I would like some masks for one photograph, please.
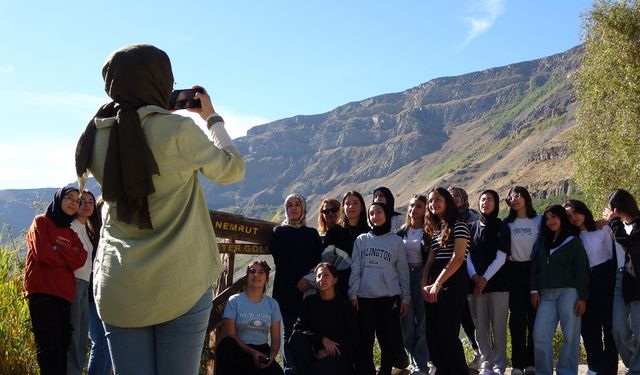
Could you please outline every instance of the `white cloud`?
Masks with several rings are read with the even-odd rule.
[[[462,48],[466,47],[469,43],[483,33],[490,29],[493,25],[498,17],[504,13],[506,2],[506,0],[479,0],[474,2],[469,10],[470,16],[464,17],[468,22],[470,27],[468,31],[467,36],[461,47]]]
[[[14,65],[10,64],[3,64],[5,65],[0,65],[0,73],[7,74],[16,72],[16,69]]]

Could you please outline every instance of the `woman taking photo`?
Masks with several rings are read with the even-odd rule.
[[[409,203],[405,223],[397,233],[402,239],[409,269],[411,300],[408,311],[406,316],[401,317],[401,323],[404,347],[409,354],[413,369],[429,374],[427,363],[429,357],[426,339],[424,301],[422,297],[421,280],[424,264],[427,260],[428,244],[424,230],[424,219],[426,208],[427,197],[423,195],[414,195]]]
[[[635,198],[627,190],[619,189],[610,193],[608,206],[603,213],[605,220],[609,221],[616,242],[621,245],[625,253],[625,257],[620,256],[617,261],[616,283],[614,297],[613,320],[613,335],[619,353],[629,373],[640,373],[640,277],[638,273],[640,269],[640,212]]]
[[[320,261],[322,252],[321,241],[317,230],[306,226],[306,200],[301,194],[290,194],[284,201],[285,219],[281,225],[274,228],[269,248],[274,260],[276,272],[273,288],[273,296],[278,302],[283,317],[284,355],[285,372],[291,365],[289,358],[289,346],[288,341],[293,329],[294,324],[298,317],[303,298],[303,293],[312,288],[310,282],[304,278]]]
[[[506,270],[504,266],[506,259],[510,254],[510,231],[506,224],[498,218],[499,208],[499,198],[498,193],[492,190],[486,190],[480,195],[479,204],[480,218],[471,225],[471,237],[469,253],[466,264],[472,287],[469,302],[471,312],[475,318],[476,334],[480,355],[480,375],[487,375],[496,374],[505,375],[506,365],[507,323],[509,294],[507,290]]]
[[[338,275],[335,267],[331,263],[322,262],[317,265],[314,271],[318,294],[311,295],[303,300],[300,316],[294,327],[290,342],[296,374],[301,375],[322,375],[326,374],[345,375],[353,375],[353,361],[358,338],[357,322],[355,312],[347,298],[336,293],[335,286],[338,280]]]
[[[585,350],[587,355],[587,362],[589,371],[604,375],[613,375],[617,374],[618,355],[612,333],[613,300],[615,284],[615,271],[612,233],[609,226],[605,226],[600,229],[596,228],[596,223],[591,212],[584,203],[578,200],[569,200],[564,205],[570,222],[579,232],[579,237],[587,254],[590,269],[589,274],[590,281],[589,285],[588,308],[582,317],[581,332]]]
[[[352,257],[354,242],[360,234],[367,233],[370,229],[367,222],[367,217],[365,203],[361,194],[356,191],[347,191],[342,198],[342,203],[339,216],[339,225],[330,227],[323,239],[323,250],[332,245],[339,249],[344,251],[349,257]],[[346,297],[348,291],[351,268],[338,271],[339,276],[337,288],[337,292]]]
[[[402,348],[402,336],[399,317],[406,315],[411,298],[410,294],[408,266],[401,238],[391,231],[391,211],[384,203],[374,202],[369,209],[369,218],[372,228],[370,232],[359,236],[354,243],[352,271],[349,283],[349,298],[357,312],[360,336],[360,343],[357,350],[356,367],[359,374],[374,374],[373,349],[375,336],[377,335],[381,351],[380,374],[390,375],[398,348]]]
[[[253,260],[248,264],[246,272],[246,290],[231,297],[225,307],[223,315],[224,320],[222,329],[223,337],[216,348],[215,373],[221,375],[248,374],[273,375],[283,374],[283,370],[275,360],[280,347],[281,337],[281,323],[282,319],[278,304],[273,298],[265,295],[270,269],[266,261]],[[271,347],[268,343],[270,338]]]
[[[430,239],[430,252],[421,278],[422,294],[425,301],[426,325],[426,335],[430,357],[439,374],[468,375],[468,370],[462,345],[458,337],[462,311],[467,300],[468,276],[464,264],[469,242],[469,230],[466,224],[458,218],[458,213],[454,200],[446,189],[438,187],[428,194],[428,209],[425,219],[425,231]]]
[[[536,375],[552,375],[554,371],[553,339],[559,320],[563,337],[562,345],[555,369],[557,374],[577,374],[580,337],[581,316],[585,313],[589,287],[588,258],[579,238],[572,235],[574,230],[568,219],[565,208],[559,205],[553,205],[546,208],[543,215],[542,240],[536,251],[530,274],[531,304],[537,311],[533,334],[534,338],[535,363]]]
[[[71,332],[70,308],[76,292],[74,271],[85,264],[88,255],[81,241],[71,228],[71,224],[81,203],[79,190],[72,187],[66,187],[57,191],[45,214],[36,215],[26,237],[28,250],[25,263],[24,285],[36,344],[38,365],[42,374],[67,374],[67,353],[70,344]]]
[[[113,101],[103,106],[89,122],[76,148],[76,171],[82,186],[90,171],[101,186],[105,203],[104,223],[94,270],[94,295],[99,314],[104,322],[115,373],[132,374],[148,373],[197,374],[211,308],[212,288],[221,270],[220,259],[207,205],[200,181],[201,175],[218,183],[229,184],[241,181],[244,176],[244,160],[225,130],[223,120],[214,110],[210,97],[201,86],[193,98],[200,100],[201,107],[189,109],[206,121],[211,140],[191,118],[173,114],[169,108],[174,82],[170,59],[165,52],[151,45],[137,44],[118,49],[109,56],[102,69],[106,92]]]
[[[510,189],[506,200],[509,207],[509,214],[504,220],[511,232],[511,254],[508,258],[506,265],[509,293],[509,328],[511,336],[512,354],[512,375],[521,375],[535,372],[534,361],[533,334],[533,327],[537,311],[530,305],[530,293],[529,282],[533,251],[534,246],[539,239],[542,217],[538,215],[533,207],[532,199],[527,189],[521,186],[515,186]]]

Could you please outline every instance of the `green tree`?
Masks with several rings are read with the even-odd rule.
[[[605,203],[609,193],[616,188],[624,188],[640,199],[640,20],[640,0],[596,0],[591,10],[583,16],[583,28],[585,41],[582,62],[577,74],[576,91],[578,102],[575,133],[570,146],[572,157],[577,167],[576,180],[581,189],[599,205]]]

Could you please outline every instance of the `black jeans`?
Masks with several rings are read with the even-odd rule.
[[[437,302],[431,303],[425,301],[425,324],[427,343],[431,359],[436,368],[439,375],[468,375],[468,369],[461,341],[458,336],[460,328],[463,309],[467,300],[468,284],[468,276],[464,264],[445,282],[437,296]],[[436,269],[429,273],[437,277],[440,271]]]
[[[306,335],[303,331],[295,330],[292,334],[289,342],[292,359],[297,375],[322,375],[326,374],[339,375],[349,375],[353,374],[353,359],[347,354],[342,353],[342,355],[333,357],[326,357],[322,359],[316,359],[314,353],[314,348],[310,336]]]
[[[377,335],[381,352],[381,364],[379,374],[390,374],[396,358],[397,348],[404,348],[403,343],[399,317],[400,303],[400,299],[397,295],[392,297],[368,298],[358,298],[358,311],[357,316],[360,332],[360,341],[356,351],[356,366],[358,374],[363,375],[375,374],[375,369],[373,359],[373,349],[375,336]]]
[[[618,355],[613,338],[612,330],[613,299],[615,284],[615,269],[611,261],[607,261],[590,269],[589,295],[587,303],[587,308],[582,318],[581,332],[587,357],[587,361],[589,369],[601,375],[613,375],[617,374]]]
[[[235,339],[230,337],[224,337],[218,344],[216,348],[215,367],[215,374],[220,375],[233,375],[237,374],[258,375],[282,375],[283,371],[279,364],[274,360],[269,367],[262,369],[254,365],[253,359],[250,355],[243,351]],[[270,349],[268,344],[254,345],[248,345],[269,357]]]
[[[67,351],[69,347],[71,337],[70,308],[71,304],[67,301],[61,298],[51,295],[35,293],[28,296],[28,303],[36,346],[37,352],[37,360],[42,375],[65,375],[67,370]]]
[[[511,336],[512,354],[512,367],[523,370],[530,366],[534,366],[533,326],[535,321],[536,310],[531,306],[530,299],[530,291],[529,280],[532,261],[518,262],[507,261],[506,266],[508,276],[509,288],[509,307],[510,311],[509,322],[509,327]]]

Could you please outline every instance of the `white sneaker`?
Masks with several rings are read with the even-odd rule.
[[[436,372],[437,370],[435,366],[431,364],[427,365],[429,366],[429,370],[428,374],[431,375],[436,375]]]

